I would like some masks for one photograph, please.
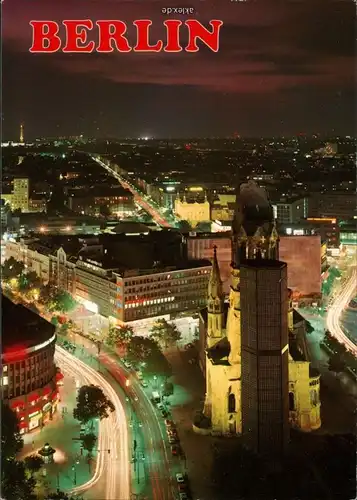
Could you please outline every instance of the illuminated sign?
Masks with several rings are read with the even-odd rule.
[[[190,187],[189,190],[191,192],[202,192],[203,190],[203,188],[201,187]]]
[[[93,302],[87,300],[77,295],[76,296],[76,300],[80,303],[89,311],[95,313],[93,314],[98,314],[99,309],[97,304],[96,304]]]

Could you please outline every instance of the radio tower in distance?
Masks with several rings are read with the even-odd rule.
[[[20,125],[20,143],[24,143],[24,125],[22,122]]]

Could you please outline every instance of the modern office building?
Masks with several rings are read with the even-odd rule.
[[[245,444],[257,453],[262,454],[275,454],[280,455],[286,449],[289,439],[289,383],[288,360],[289,349],[288,340],[288,306],[289,302],[287,282],[287,264],[276,260],[261,260],[248,260],[241,265],[240,278],[241,304],[241,350],[242,378],[242,433]]]
[[[4,402],[10,406],[16,413],[19,421],[20,432],[25,433],[42,426],[51,418],[56,409],[59,398],[57,387],[57,371],[54,359],[56,336],[54,326],[33,312],[21,305],[16,305],[3,296],[2,301],[2,346],[1,363],[2,367],[1,390],[1,396]]]
[[[117,280],[117,299],[116,316],[119,321],[128,322],[146,318],[169,314],[173,319],[178,313],[189,312],[196,312],[206,304],[207,298],[207,289],[211,266],[210,261],[190,261],[182,262],[181,265],[164,268],[141,270],[129,270],[123,273],[122,277]]]
[[[21,177],[15,177],[13,180],[13,188],[11,193],[7,194],[1,194],[1,198],[10,205],[12,211],[16,210],[20,210],[25,213],[29,211],[29,179]]]
[[[282,199],[278,201],[273,204],[273,211],[275,220],[279,223],[285,224],[289,224],[296,223],[304,219],[308,216],[308,198],[296,198],[294,199]]]
[[[212,257],[214,247],[216,247],[217,253],[217,258],[219,266],[223,289],[224,292],[227,296],[229,293],[231,278],[231,240],[230,233],[223,232],[221,233],[191,233],[184,237],[187,248],[187,253],[188,259],[203,259],[210,260]]]
[[[301,303],[309,304],[320,301],[321,297],[321,286],[322,282],[321,277],[322,272],[326,269],[326,256],[324,259],[325,248],[322,244],[320,235],[298,236],[290,235],[292,236],[284,236],[280,237],[279,248],[279,258],[288,265],[288,286],[292,291],[294,301]],[[308,267],[308,272],[305,271]]]
[[[343,191],[343,190],[326,193],[315,192],[311,194],[309,198],[309,218],[334,218],[338,221],[343,220],[348,220],[357,215],[357,206],[356,193]]]

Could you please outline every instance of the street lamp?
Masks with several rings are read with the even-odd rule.
[[[73,475],[73,484],[75,485],[77,484],[76,469],[76,465],[75,463],[72,467]]]

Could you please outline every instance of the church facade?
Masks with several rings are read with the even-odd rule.
[[[249,214],[248,219],[238,199],[233,225],[232,244],[232,279],[229,297],[229,304],[225,303],[216,252],[214,254],[209,285],[207,309],[201,312],[201,321],[205,334],[205,361],[206,393],[203,413],[210,425],[210,432],[214,435],[232,436],[242,434],[241,403],[241,329],[240,284],[240,264],[246,259],[279,259],[279,237],[270,211]],[[303,318],[292,308],[290,303],[288,316],[289,338],[289,420],[292,427],[307,432],[318,429],[321,425],[320,412],[320,374],[310,367],[309,355],[306,343]]]

